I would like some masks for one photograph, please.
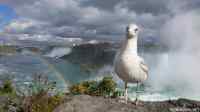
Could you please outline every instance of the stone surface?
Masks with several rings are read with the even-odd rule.
[[[97,97],[85,95],[79,95],[77,96],[68,96],[68,100],[66,102],[55,109],[54,112],[175,112],[182,109],[182,111],[187,110],[188,112],[188,110],[192,112],[200,111],[200,102],[188,100],[186,99],[180,99],[175,101],[155,102],[140,102],[140,104],[136,106],[134,103],[135,102],[128,102],[128,104],[122,103],[120,99],[114,99],[101,97]]]

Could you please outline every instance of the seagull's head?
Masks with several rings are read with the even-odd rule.
[[[137,37],[139,30],[138,26],[135,24],[130,24],[128,25],[126,31],[127,29],[127,38],[132,38]]]

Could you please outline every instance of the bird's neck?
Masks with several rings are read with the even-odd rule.
[[[137,55],[137,37],[133,37],[131,38],[127,38],[125,41],[124,50],[123,48],[124,52],[129,52],[129,53]]]

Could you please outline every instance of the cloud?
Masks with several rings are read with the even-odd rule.
[[[66,36],[68,33],[73,32],[82,35],[87,35],[94,34],[101,35],[124,35],[126,25],[133,22],[137,23],[141,28],[143,32],[140,37],[152,36],[150,37],[158,37],[160,28],[170,17],[181,9],[189,10],[198,7],[194,4],[200,3],[196,0],[191,3],[186,1],[182,3],[180,0],[177,0],[177,5],[179,2],[184,5],[175,6],[172,2],[164,0],[133,0],[123,0],[125,1],[117,0],[108,0],[110,1],[102,0],[55,0],[17,0],[13,1],[9,0],[3,0],[4,3],[13,7],[20,18],[16,20],[8,26],[7,25],[7,29],[12,29],[12,25],[16,23],[16,21],[21,21],[24,19],[30,22],[32,26],[25,28],[20,29],[19,33],[48,33],[53,35]],[[15,28],[15,33],[19,32]]]
[[[118,0],[108,0],[110,1],[106,0],[80,0],[81,4],[81,6],[86,6],[86,7],[90,6],[95,7],[102,10],[112,11],[116,5],[120,4],[120,3],[124,1]]]
[[[7,27],[6,25],[6,29],[5,27],[6,31],[11,32],[20,32],[28,29],[34,25],[36,25],[31,21],[15,21],[11,22]]]
[[[49,28],[47,26],[49,25],[47,24],[46,24],[43,22],[36,21],[28,19],[16,19],[18,20],[14,20],[4,28],[4,33],[13,34],[27,34],[38,33],[42,33],[43,30],[44,32],[43,28]]]

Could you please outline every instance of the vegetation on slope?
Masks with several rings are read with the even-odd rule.
[[[122,92],[121,92],[116,89],[117,85],[115,81],[111,78],[113,77],[105,77],[100,81],[84,81],[80,83],[73,85],[69,88],[70,92],[71,93],[75,95],[84,94],[95,96],[102,96],[111,97],[115,97],[119,96]]]
[[[0,46],[0,54],[12,54],[17,52],[17,50],[15,46],[1,45]]]
[[[66,100],[66,93],[57,91],[56,84],[55,82],[52,82],[47,79],[44,75],[40,74],[36,74],[34,79],[26,89],[26,91],[24,91],[16,90],[11,80],[7,80],[3,82],[1,87],[0,88],[0,112],[49,112],[53,112],[53,110],[61,104],[63,104]],[[84,81],[77,84],[73,85],[69,88],[70,90],[70,94],[74,95],[85,94],[93,96],[99,96],[114,97],[118,91],[116,89],[116,82],[111,78],[113,77],[104,77],[102,80],[98,81]],[[27,93],[28,90],[28,95]]]

